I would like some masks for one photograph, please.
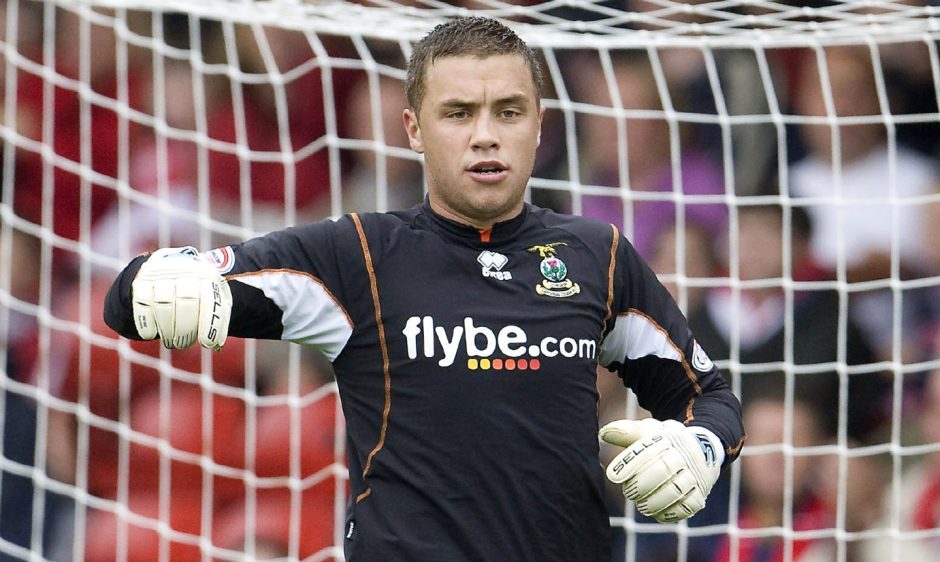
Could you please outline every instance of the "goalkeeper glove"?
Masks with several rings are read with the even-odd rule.
[[[718,478],[724,455],[716,436],[704,428],[684,425],[674,420],[661,421],[649,418],[641,420],[618,420],[605,425],[599,432],[601,439],[608,443],[626,448],[611,461],[606,470],[607,479],[621,485],[624,496],[635,502],[639,512],[663,523],[671,523],[690,517],[704,507],[706,497]]]
[[[159,336],[165,348],[178,349],[186,348],[198,341],[204,347],[217,350],[221,349],[226,340],[232,304],[230,288],[215,266],[201,257],[193,247],[158,249],[144,262],[132,283],[133,314],[136,328],[142,340],[150,340]]]

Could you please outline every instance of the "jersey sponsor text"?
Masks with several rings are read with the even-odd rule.
[[[510,364],[515,365],[541,365],[535,358],[549,358],[558,357],[595,359],[598,344],[594,340],[547,336],[538,341],[531,341],[524,329],[514,325],[508,325],[498,329],[475,325],[473,317],[465,317],[463,323],[448,329],[442,326],[437,326],[431,316],[411,316],[406,322],[402,333],[406,336],[407,352],[409,359],[417,359],[419,353],[428,358],[441,357],[437,364],[442,367],[448,367],[453,365],[462,348],[468,359],[468,367],[475,368],[499,361],[500,365]]]

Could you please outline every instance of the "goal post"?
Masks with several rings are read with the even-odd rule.
[[[645,520],[610,486],[608,499],[616,562],[665,562],[780,560],[915,561],[940,554],[940,327],[940,178],[936,164],[940,149],[940,12],[931,2],[897,1],[506,1],[98,0],[6,0],[0,8],[3,175],[0,196],[0,560],[341,560],[347,496],[344,424],[328,362],[311,350],[288,344],[231,339],[223,351],[167,352],[156,343],[119,340],[100,319],[104,295],[118,270],[144,249],[192,244],[206,250],[282,227],[352,212],[401,208],[421,202],[425,192],[421,157],[410,149],[402,127],[405,67],[415,41],[450,16],[481,14],[506,21],[536,51],[544,66],[542,137],[527,197],[533,203],[610,222],[622,230],[675,296],[699,339],[743,401],[749,440],[740,460],[725,472],[703,513],[677,526]],[[644,414],[614,374],[598,372],[600,421]]]

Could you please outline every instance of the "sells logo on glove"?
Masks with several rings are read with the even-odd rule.
[[[646,451],[664,439],[662,435],[657,434],[652,436],[647,439],[635,443],[633,447],[628,450],[621,460],[610,468],[615,474],[619,475],[624,468],[639,457]]]
[[[221,329],[223,306],[223,300],[221,286],[218,282],[212,282],[213,296],[213,303],[210,320],[210,324],[207,333],[208,340],[217,340]]]

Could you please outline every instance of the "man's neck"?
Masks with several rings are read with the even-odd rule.
[[[524,207],[524,202],[520,202],[517,206],[510,211],[493,217],[471,217],[457,212],[442,204],[433,197],[429,197],[429,203],[432,210],[438,215],[449,220],[472,227],[479,231],[490,231],[496,224],[510,220],[520,214]]]

